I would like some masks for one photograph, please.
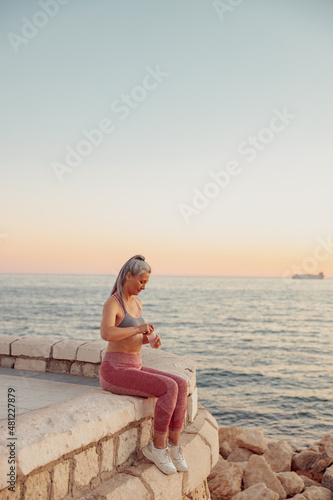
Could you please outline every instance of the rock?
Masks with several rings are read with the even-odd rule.
[[[245,431],[244,432],[236,436],[235,443],[236,441],[237,446],[242,447],[240,448],[245,448],[255,453],[259,454],[263,454],[267,449],[267,442],[262,431],[258,429],[253,430]]]
[[[306,496],[305,498],[303,494],[297,494],[297,495],[289,499],[290,500],[306,500]]]
[[[247,461],[242,461],[244,462],[234,462],[238,465],[243,468],[244,472],[246,468],[248,463]]]
[[[321,486],[321,483],[310,478],[310,477],[303,475],[302,471],[297,471],[299,472],[295,472],[302,478],[304,485],[305,489],[306,487],[315,486]]]
[[[252,486],[240,493],[239,493],[232,498],[232,500],[279,500],[279,495],[275,492],[267,488],[264,483],[259,483]]]
[[[230,463],[222,458],[220,458],[217,464],[213,469],[211,473],[208,477],[208,485],[211,495],[211,500],[231,500],[234,495],[241,491],[242,481],[244,470],[242,467],[234,463]]]
[[[267,487],[275,492],[279,494],[279,499],[282,500],[286,499],[286,494],[284,489],[282,485],[275,475],[271,468],[268,464],[263,456],[252,455],[249,460],[244,475],[243,479],[244,485],[244,490],[255,484],[264,482]]]
[[[310,470],[304,471],[295,471],[297,474],[302,476],[302,478],[304,481],[305,483],[305,478],[307,478],[310,480],[311,480],[316,483],[321,483],[324,472],[316,472],[311,469]],[[309,486],[314,485],[312,484],[305,484],[305,486]],[[313,484],[315,485],[317,485],[317,484]]]
[[[304,489],[304,483],[301,477],[294,472],[280,472],[282,473],[277,473],[276,475],[285,490],[287,497],[289,497],[297,494],[302,492]]]
[[[321,453],[322,450],[320,446],[318,445],[320,444],[313,444],[309,446],[308,446],[307,450],[313,451],[317,453]]]
[[[311,469],[313,465],[319,457],[320,455],[319,453],[314,451],[309,450],[305,450],[293,456],[292,463],[293,470],[300,470],[305,471]]]
[[[332,500],[332,492],[326,488],[322,487],[311,486],[311,487],[305,489],[303,493],[304,497],[308,500]]]
[[[236,447],[230,454],[226,459],[230,462],[239,462],[248,461],[248,460],[253,453],[253,452],[245,448],[242,448]]]
[[[271,467],[274,472],[287,472],[291,470],[291,466],[292,458],[293,454],[291,446],[285,441],[281,440],[273,443],[269,443],[267,451],[265,451],[263,455],[266,460]]]
[[[219,437],[219,452],[225,460],[231,452],[236,448],[235,437],[245,431],[241,428],[235,427],[222,427],[218,429]]]
[[[322,486],[331,490],[332,492],[333,490],[333,466],[332,466],[327,469],[326,470],[323,476],[322,481]]]
[[[325,435],[319,442],[315,444],[319,449],[320,456],[313,465],[313,469],[318,472],[324,470],[328,467],[333,464],[333,435]]]
[[[320,451],[324,451],[324,450],[328,453],[333,453],[333,435],[325,435],[321,440],[314,444],[317,445],[318,445],[320,449]]]

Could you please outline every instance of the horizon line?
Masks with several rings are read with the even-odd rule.
[[[217,278],[271,278],[292,279],[292,277],[287,277],[276,275],[217,275],[181,274],[161,274],[155,273],[152,275],[159,277],[178,277]],[[117,276],[117,273],[63,273],[41,272],[0,272],[0,275],[33,275],[68,276]],[[329,276],[325,276],[324,279],[333,279]]]

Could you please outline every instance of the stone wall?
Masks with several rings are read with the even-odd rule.
[[[82,340],[59,339],[44,337],[15,337],[2,335],[0,338],[0,366],[8,368],[75,375],[99,378],[99,368],[106,349],[106,341],[87,342]]]
[[[15,492],[6,490],[6,479],[8,450],[0,446],[0,500],[24,500],[116,499],[205,500],[210,498],[206,480],[219,457],[218,436],[218,427],[215,420],[204,408],[197,404],[197,395],[194,363],[187,359],[147,347],[142,350],[143,364],[181,375],[188,381],[188,406],[181,441],[189,468],[188,472],[166,476],[142,456],[141,450],[152,437],[155,399],[118,396],[98,388],[64,401],[19,415],[16,426],[17,446],[17,472]],[[43,338],[31,338],[0,336],[0,366],[16,369],[62,373],[98,377],[100,364],[105,351],[105,342],[90,342]],[[6,438],[6,420],[0,421],[0,438],[3,443]]]

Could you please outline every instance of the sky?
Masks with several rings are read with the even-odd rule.
[[[333,81],[333,2],[329,0],[182,0],[141,0],[38,0],[0,0],[1,120],[0,273],[61,273],[114,274],[130,256],[143,253],[156,275],[289,276],[295,273],[323,273],[333,278],[332,169]]]

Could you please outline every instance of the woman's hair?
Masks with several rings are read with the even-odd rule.
[[[114,294],[116,291],[122,301],[124,300],[122,295],[123,291],[123,286],[125,282],[127,273],[130,272],[134,276],[146,273],[146,272],[151,273],[151,268],[147,262],[145,262],[145,257],[141,255],[135,255],[126,262],[121,269],[117,277],[114,285],[110,295]]]

